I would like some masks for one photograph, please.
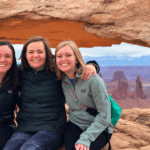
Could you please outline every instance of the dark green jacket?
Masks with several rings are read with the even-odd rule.
[[[7,82],[3,84],[0,88],[0,125],[3,124],[7,125],[11,125],[13,121],[14,112],[16,103],[17,98],[16,100],[16,90],[12,90],[12,89],[9,85],[9,81],[7,81]]]
[[[21,65],[17,68],[19,69],[20,83],[21,81],[20,92],[21,92],[20,96],[20,100],[21,101],[17,102],[20,109],[20,110],[17,116],[17,120],[18,126],[16,131],[27,132],[37,132],[42,130],[47,131],[49,131],[58,135],[62,135],[61,134],[64,130],[66,123],[66,115],[65,111],[64,102],[65,99],[62,90],[61,86],[61,82],[56,81],[56,74],[52,72],[48,74],[45,70],[38,71],[36,74],[33,69],[30,66],[30,70],[25,72],[21,69]]]

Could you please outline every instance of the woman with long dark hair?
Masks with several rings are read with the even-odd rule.
[[[10,42],[6,41],[1,41],[0,44],[0,150],[2,150],[2,149],[7,141],[8,141],[13,132],[13,129],[11,125],[15,124],[14,123],[13,121],[14,117],[14,112],[17,99],[17,89],[16,89],[19,83],[17,67],[16,61],[14,48]]]

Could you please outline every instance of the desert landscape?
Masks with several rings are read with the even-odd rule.
[[[150,91],[149,93],[150,87],[150,83],[148,75],[147,77],[147,72],[145,72],[141,70],[137,67],[135,68],[138,68],[136,72],[134,69],[134,78],[133,75],[133,71],[129,69],[132,67],[127,67],[128,69],[123,69],[126,67],[121,67],[123,68],[122,70],[119,66],[118,69],[117,69],[116,65],[113,70],[109,69],[102,73],[99,73],[99,75],[105,82],[107,86],[108,94],[113,97],[114,100],[119,104],[122,109],[141,108],[150,108]],[[128,72],[128,75],[127,73],[128,78],[126,77],[124,72]],[[138,74],[142,74],[142,81],[140,75]],[[113,74],[112,80],[111,78],[111,74]],[[105,76],[107,72],[108,76]],[[109,67],[112,68],[114,67]],[[116,69],[117,71],[114,70]],[[103,76],[104,73],[104,78]],[[130,80],[127,79],[129,78]],[[104,67],[103,68],[104,70]],[[131,76],[133,77],[130,77]]]
[[[57,0],[15,0],[11,1],[7,0],[1,0],[0,5],[0,40],[8,40],[13,44],[23,44],[26,40],[32,36],[39,35],[46,37],[51,43],[52,47],[56,47],[62,40],[69,39],[73,39],[79,47],[110,46],[124,42],[143,46],[150,47],[150,1],[148,0],[93,0],[75,0],[77,1],[71,0],[67,1]],[[105,82],[107,86],[108,92],[120,106],[122,109],[122,113],[117,125],[115,127],[111,140],[112,150],[150,150],[150,75],[150,67],[147,66],[139,68],[126,66],[127,67],[116,67],[112,66],[106,67],[102,67],[100,62],[101,69],[99,74]],[[69,112],[66,104],[66,111],[67,117]],[[59,150],[65,150],[64,144]],[[108,150],[108,145],[102,150]],[[139,61],[139,63],[144,63],[144,58],[143,61]]]

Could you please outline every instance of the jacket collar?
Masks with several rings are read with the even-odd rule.
[[[39,70],[40,71],[43,70],[45,66],[45,63],[43,66],[35,69],[33,68],[36,74]]]
[[[30,66],[29,65],[30,70],[32,70],[36,73],[44,69],[45,65],[45,63],[43,66],[35,69]]]
[[[81,79],[80,76],[81,78],[81,73],[77,72],[76,74],[75,81],[79,81]],[[69,81],[70,83],[69,79],[70,78],[66,75],[63,79],[64,82],[68,82]]]

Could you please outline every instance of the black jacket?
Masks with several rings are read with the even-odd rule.
[[[12,89],[9,85],[9,81],[5,82],[7,83],[4,83],[0,89],[0,125],[3,124],[7,125],[11,125],[13,123],[13,119],[15,107],[17,99],[17,94],[16,90],[12,90]]]
[[[20,95],[20,99],[17,103],[20,109],[18,114],[17,115],[17,120],[18,126],[16,131],[27,132],[37,132],[42,130],[47,131],[49,131],[58,135],[59,135],[64,131],[66,123],[66,116],[64,102],[65,99],[62,90],[60,81],[56,81],[56,74],[52,72],[48,74],[45,70],[38,71],[36,74],[31,66],[29,71],[23,71],[20,64],[20,66],[18,67],[19,71],[20,80],[21,84],[20,89],[21,94]]]

